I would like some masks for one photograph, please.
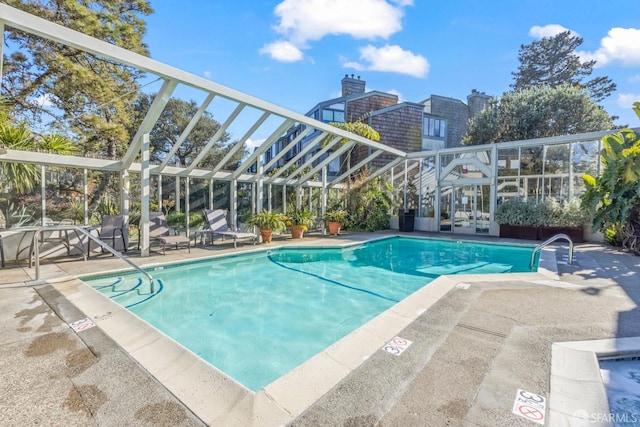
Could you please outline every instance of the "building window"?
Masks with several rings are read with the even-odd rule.
[[[326,123],[335,122],[344,122],[345,115],[344,111],[335,110],[331,109],[322,109],[322,121]]]
[[[424,117],[424,124],[423,128],[424,136],[430,137],[445,138],[446,136],[446,120],[432,117]]]

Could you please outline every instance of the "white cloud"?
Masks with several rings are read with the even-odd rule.
[[[600,47],[594,52],[582,51],[577,53],[583,61],[596,59],[596,66],[604,66],[610,63],[617,62],[627,66],[640,65],[640,29],[628,28],[619,28],[617,27],[610,30],[607,36],[602,39]]]
[[[42,107],[51,107],[54,105],[52,99],[52,95],[48,94],[44,94],[35,98],[35,101]]]
[[[245,141],[245,145],[250,148],[258,147],[266,140],[265,138],[261,139],[253,140],[249,138]]]
[[[273,28],[298,47],[304,47],[309,40],[319,40],[328,35],[348,35],[357,39],[372,39],[381,38],[385,39],[402,29],[401,21],[404,14],[404,7],[412,5],[413,1],[401,0],[396,0],[391,4],[384,0],[283,0],[274,10],[275,15],[280,18],[280,22]]]
[[[303,54],[301,50],[291,43],[287,41],[279,41],[264,45],[260,50],[259,49],[260,54],[268,54],[274,59],[284,62],[295,62],[303,59]]]
[[[636,74],[632,76],[628,79],[629,82],[634,83],[640,82],[640,74]]]
[[[393,94],[397,96],[398,96],[398,102],[400,103],[406,101],[403,96],[400,92],[394,89],[389,90],[385,91],[385,93]]]
[[[276,6],[274,13],[279,19],[279,23],[273,29],[283,36],[283,40],[265,45],[260,50],[260,54],[268,54],[274,59],[285,62],[300,61],[303,57],[302,49],[309,49],[308,42],[319,40],[328,35],[345,35],[358,39],[387,39],[402,29],[402,19],[404,15],[404,8],[414,5],[412,0],[284,0]]]
[[[203,73],[206,78],[211,79],[212,75],[212,72],[208,70],[205,70],[207,71],[203,71],[205,72]]]
[[[616,101],[617,106],[621,108],[630,109],[632,108],[634,102],[640,102],[640,94],[624,93],[626,94],[618,94],[618,97]]]
[[[570,31],[573,36],[578,36],[579,34],[561,25],[557,24],[549,24],[544,26],[533,26],[529,31],[529,36],[540,38],[551,37],[563,32]]]
[[[404,50],[399,46],[395,45],[386,45],[380,48],[370,45],[360,48],[360,62],[355,62],[351,61],[342,63],[344,68],[353,68],[360,71],[365,70],[388,72],[394,72],[421,78],[427,76],[429,71],[430,65],[426,58],[408,51]]]

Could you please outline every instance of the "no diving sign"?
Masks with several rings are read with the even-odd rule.
[[[539,424],[544,425],[545,423],[545,412],[546,400],[543,396],[520,389],[518,389],[514,403],[512,412],[515,414],[523,417]]]

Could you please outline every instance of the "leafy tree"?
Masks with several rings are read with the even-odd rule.
[[[568,30],[551,37],[545,37],[528,45],[521,45],[518,57],[520,64],[517,72],[512,73],[515,81],[511,86],[515,91],[545,85],[554,87],[566,84],[575,85],[587,90],[592,99],[596,102],[600,102],[611,94],[616,88],[616,84],[608,77],[599,77],[589,80],[584,80],[592,74],[596,60],[582,62],[576,53],[576,49],[583,43],[583,39],[576,35],[572,35]]]
[[[32,127],[49,123],[56,127],[66,122],[67,128],[57,130],[85,137],[81,147],[85,153],[99,153],[112,157],[123,153],[128,145],[130,137],[124,129],[129,121],[129,107],[135,98],[129,94],[137,92],[139,71],[73,48],[26,33],[8,27],[7,44],[9,53],[4,60],[3,92],[12,103],[18,116],[29,121]],[[69,0],[4,0],[7,4],[48,20],[116,45],[143,54],[149,53],[143,41],[146,26],[142,17],[153,12],[146,0],[91,0],[80,2]]]
[[[163,161],[188,125],[199,108],[195,101],[187,101],[173,98],[168,101],[156,124],[150,133],[150,144],[152,149],[150,157],[151,162],[159,163]],[[220,128],[220,124],[214,119],[211,113],[206,110],[170,161],[171,165],[177,163],[181,166],[189,166],[203,148]],[[199,166],[205,168],[214,166],[224,157],[235,142],[229,143],[231,136],[225,132],[221,138],[211,149],[202,161]],[[141,93],[134,106],[133,120],[130,125],[129,133],[134,133],[144,118],[152,102],[155,95]],[[239,150],[227,166],[233,168],[237,167],[245,154],[245,150]]]
[[[604,169],[600,176],[583,175],[587,190],[582,197],[582,207],[589,212],[595,211],[593,223],[595,229],[605,232],[611,230],[614,237],[614,243],[619,245],[628,250],[640,256],[640,136],[631,129],[622,129],[618,133],[605,136],[602,140],[603,146],[601,157]],[[634,110],[640,119],[640,102],[635,102]]]
[[[492,98],[485,108],[471,121],[462,141],[462,145],[472,145],[556,136],[611,129],[613,125],[612,120],[604,110],[592,100],[584,90],[568,84],[562,84],[555,87],[546,86],[538,86],[506,93],[500,99]]]

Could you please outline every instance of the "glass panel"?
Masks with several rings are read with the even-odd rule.
[[[433,218],[435,217],[434,204],[435,191],[437,183],[436,184],[435,157],[431,156],[426,158],[422,159],[422,174],[420,180],[421,202],[422,203],[420,211],[422,216]]]
[[[584,193],[585,189],[582,175],[587,174],[593,176],[597,176],[598,172],[599,154],[599,141],[585,141],[571,144],[571,148],[573,183],[573,187],[571,191],[572,198],[582,195]]]
[[[490,204],[490,185],[478,185],[476,192],[476,208],[474,215],[476,222],[476,233],[481,233],[485,234],[489,233]]]
[[[506,149],[498,149],[498,176],[518,176],[520,165],[519,152],[518,148],[510,148]]]
[[[451,219],[452,215],[453,187],[448,186],[441,189],[440,208],[440,231],[452,231],[452,221]]]
[[[551,197],[559,201],[568,200],[569,190],[569,144],[561,144],[563,145],[546,146],[544,176],[544,193],[545,197]]]
[[[334,113],[334,117],[333,121],[336,122],[345,122],[345,113],[342,111],[335,111]]]
[[[521,152],[520,167],[521,179],[520,183],[521,189],[521,194],[526,198],[533,198],[536,202],[540,202],[542,197],[542,175],[543,153],[543,146],[534,146],[532,147],[522,147]]]
[[[457,189],[456,190],[454,222],[454,226],[457,228],[466,228],[472,226],[475,208],[474,198],[475,200],[474,186],[465,186]]]

